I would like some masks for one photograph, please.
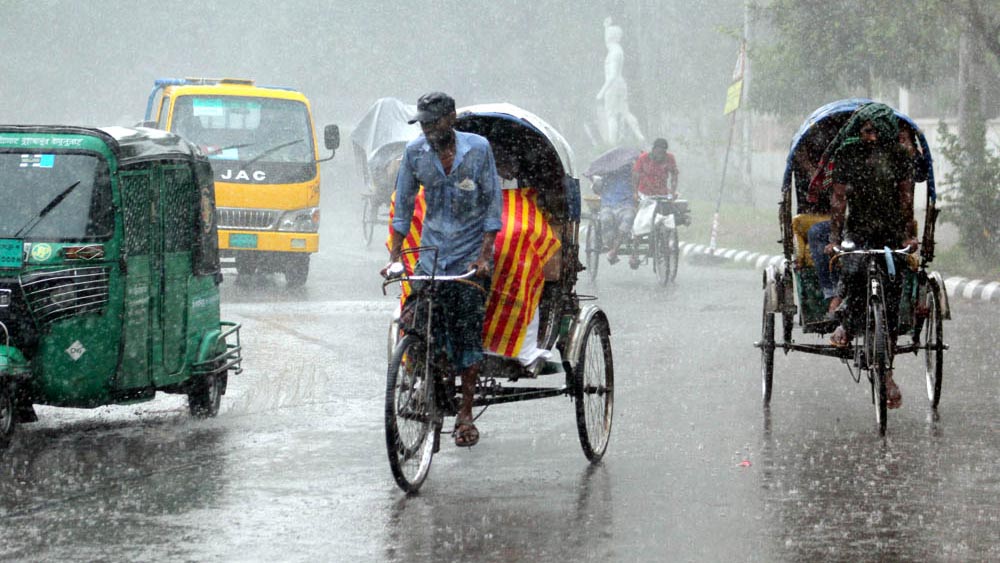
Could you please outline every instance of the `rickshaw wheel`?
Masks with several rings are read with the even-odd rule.
[[[677,275],[680,255],[679,236],[676,229],[671,229],[668,235],[669,246],[671,258],[670,263],[669,277],[671,282],[675,281]]]
[[[762,314],[762,329],[761,338],[759,345],[761,352],[762,399],[765,407],[769,406],[772,394],[773,382],[775,339],[774,335],[775,329],[775,325],[774,314],[767,311],[766,296]]]
[[[943,331],[941,315],[940,288],[932,282],[926,293],[925,305],[929,313],[922,331],[926,336],[924,346],[925,361],[925,373],[927,388],[927,395],[932,408],[937,409],[940,400],[943,370]]]
[[[674,279],[675,280],[677,267],[674,254],[676,231],[671,229],[657,228],[653,234],[654,239],[652,251],[653,255],[653,266],[660,284],[664,286]]]
[[[10,442],[16,426],[17,418],[13,394],[10,385],[0,385],[0,450],[6,449]]]
[[[879,294],[871,297],[868,306],[867,325],[865,333],[865,352],[871,380],[876,419],[880,436],[885,435],[887,423],[887,407],[886,384],[890,362],[889,334],[886,322],[884,305],[881,299],[881,290]]]
[[[576,364],[574,390],[578,434],[584,454],[590,462],[597,462],[602,458],[608,445],[612,424],[614,400],[614,385],[613,362],[609,327],[606,319],[600,316],[595,316],[589,320],[586,328],[583,333],[583,341]]]
[[[386,386],[385,406],[385,435],[389,463],[392,474],[399,487],[408,494],[416,492],[427,477],[438,438],[436,432],[439,423],[436,419],[434,389],[426,362],[425,344],[415,335],[405,335],[397,345],[389,364]]]
[[[373,201],[373,196],[366,196],[364,199],[362,214],[362,223],[364,241],[366,245],[370,244],[373,238],[374,228],[377,221],[378,211],[378,207]]]
[[[586,266],[589,276],[589,280],[592,282],[596,281],[599,267],[600,250],[601,242],[597,232],[598,226],[592,221],[586,229],[585,242],[584,246],[586,262]]]
[[[220,409],[224,374],[217,374],[213,373],[202,376],[197,376],[188,395],[189,410],[192,416],[199,418],[209,418],[217,416]]]

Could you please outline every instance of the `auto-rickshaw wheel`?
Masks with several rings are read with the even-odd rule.
[[[224,391],[226,372],[194,375],[188,395],[189,410],[192,416],[199,418],[209,418],[217,416],[221,403],[221,397]]]
[[[6,449],[9,444],[17,423],[17,418],[16,407],[12,389],[10,384],[0,384],[0,451]]]

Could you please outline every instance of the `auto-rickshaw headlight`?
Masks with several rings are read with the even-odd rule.
[[[289,211],[283,214],[278,222],[278,231],[304,232],[318,232],[320,211],[319,208],[311,207]]]

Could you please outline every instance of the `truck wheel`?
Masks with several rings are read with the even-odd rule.
[[[296,288],[305,285],[309,272],[310,255],[306,254],[296,254],[286,258],[284,270],[286,282],[286,286]]]

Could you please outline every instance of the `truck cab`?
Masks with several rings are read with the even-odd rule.
[[[144,124],[180,135],[199,148],[209,158],[214,174],[218,212],[219,246],[223,259],[233,259],[239,276],[271,272],[283,273],[289,287],[303,286],[307,280],[311,255],[319,251],[320,193],[320,163],[334,157],[320,158],[309,101],[301,92],[287,88],[257,85],[250,79],[185,78],[156,80],[148,101]],[[325,148],[334,152],[339,145],[339,131],[336,125],[328,125],[324,132]]]

